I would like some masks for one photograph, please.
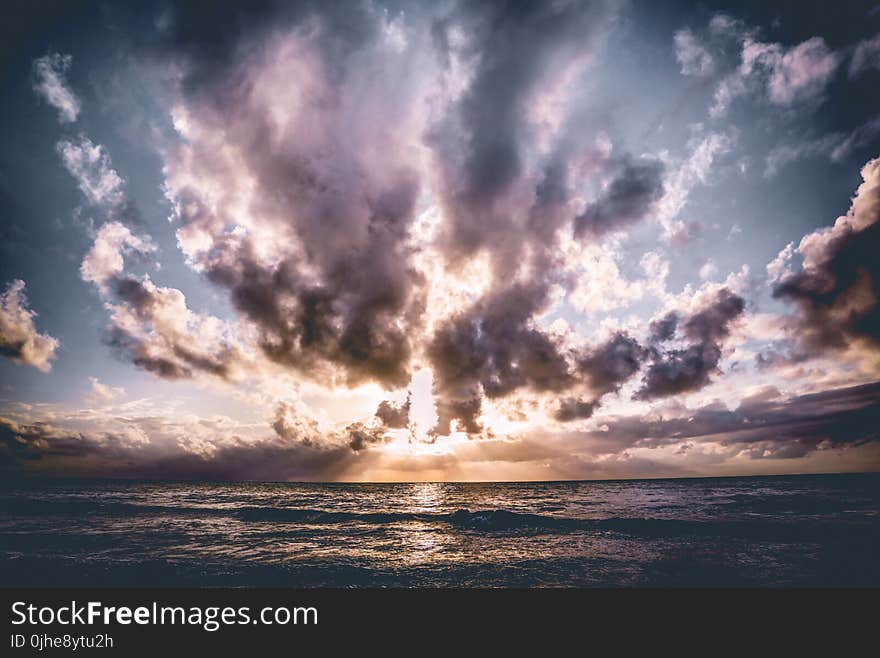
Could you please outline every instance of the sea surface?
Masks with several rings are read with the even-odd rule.
[[[263,586],[292,587],[403,587],[880,586],[880,474],[834,475],[595,482],[360,484],[245,483],[183,483],[100,481],[0,484],[0,586]]]

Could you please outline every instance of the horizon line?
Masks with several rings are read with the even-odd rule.
[[[591,479],[519,480],[403,480],[396,481],[308,480],[188,479],[179,478],[175,479],[99,476],[78,476],[74,475],[62,476],[21,475],[4,480],[4,484],[13,485],[24,480],[49,482],[70,481],[93,481],[157,483],[266,484],[334,485],[378,485],[423,484],[468,484],[475,485],[496,484],[500,485],[519,484],[559,484],[582,483],[600,483],[683,480],[731,479],[789,477],[842,476],[880,476],[880,467],[876,470],[862,471],[840,471],[736,475],[700,475]]]

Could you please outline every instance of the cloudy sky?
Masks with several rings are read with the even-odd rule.
[[[847,0],[828,13],[820,3],[432,2],[279,2],[203,3],[5,3],[0,73],[4,121],[0,127],[0,470],[7,474],[294,480],[532,480],[880,470],[880,6]]]

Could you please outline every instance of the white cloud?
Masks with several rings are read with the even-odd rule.
[[[766,157],[764,175],[766,179],[776,175],[783,168],[789,164],[805,158],[819,156],[831,153],[839,142],[840,138],[839,134],[830,134],[814,140],[790,144],[784,144],[774,147]]]
[[[849,76],[853,78],[866,71],[872,69],[880,69],[880,33],[872,38],[863,40],[856,45],[850,61],[849,72]]]
[[[125,226],[118,222],[109,222],[101,227],[91,249],[83,261],[80,270],[83,280],[94,283],[103,293],[107,293],[107,284],[114,277],[122,273],[124,268],[124,254],[134,252],[145,254],[157,250],[149,236],[138,236],[134,234]]]
[[[578,310],[588,313],[608,311],[627,306],[632,302],[641,299],[645,293],[645,284],[641,281],[631,281],[624,278],[620,273],[615,253],[604,245],[598,246],[594,245],[584,249],[579,259],[582,269],[578,277],[578,283],[569,297],[569,301]]]
[[[110,211],[122,205],[126,201],[123,189],[124,181],[112,166],[106,150],[99,144],[94,144],[88,137],[80,136],[77,141],[61,140],[56,147],[66,169],[73,176],[82,192],[91,204]]]
[[[713,278],[718,271],[717,265],[709,258],[699,270],[699,275],[702,280],[708,280]]]
[[[34,85],[34,90],[58,111],[58,118],[61,123],[71,123],[77,120],[81,107],[80,101],[67,85],[65,75],[72,62],[72,55],[62,55],[54,52],[34,61],[33,67],[35,80]]]
[[[708,181],[712,167],[718,157],[730,151],[733,145],[733,137],[724,133],[710,133],[701,139],[692,139],[688,146],[690,150],[684,160],[672,171],[667,180],[664,193],[658,204],[658,218],[668,237],[682,230],[682,226],[675,221],[686,204],[693,188]]]
[[[90,387],[89,393],[86,397],[87,402],[94,404],[102,404],[111,402],[125,396],[125,389],[121,387],[112,387],[103,383],[96,377],[89,377]]]
[[[813,37],[792,47],[787,47],[779,43],[770,43],[757,40],[754,30],[749,30],[741,23],[725,17],[725,21],[718,22],[714,18],[710,25],[710,31],[715,37],[717,49],[720,54],[731,40],[739,45],[739,62],[736,68],[722,79],[715,91],[713,104],[710,108],[710,115],[716,118],[725,114],[734,100],[739,97],[751,94],[766,97],[770,103],[781,106],[789,106],[799,102],[819,98],[836,72],[842,60],[840,53],[831,50],[821,37]]]
[[[780,105],[788,105],[798,100],[815,96],[821,94],[840,63],[840,56],[829,49],[821,37],[814,37],[786,51],[776,44],[760,50],[758,57],[763,57],[770,74],[767,87],[770,101]],[[744,62],[746,56],[744,48]]]
[[[869,145],[880,133],[880,115],[853,129],[850,133],[839,132],[829,133],[815,139],[780,145],[772,149],[766,158],[764,177],[771,177],[777,174],[783,167],[802,159],[817,157],[827,157],[829,161],[836,163],[840,162],[846,158],[855,150]]]
[[[808,272],[816,271],[826,264],[833,244],[847,234],[862,231],[877,222],[880,217],[880,157],[865,164],[861,171],[863,181],[856,191],[846,215],[839,216],[832,227],[820,229],[804,236],[798,247],[798,251],[803,257],[803,269]]]
[[[32,366],[44,372],[51,370],[50,362],[54,357],[59,344],[57,339],[47,334],[38,334],[34,322],[35,312],[29,308],[25,292],[25,282],[21,280],[14,280],[7,287],[4,293],[0,295],[0,354],[16,362]]]
[[[787,276],[790,272],[789,265],[794,253],[795,246],[792,241],[784,248],[778,254],[766,267],[767,274],[769,282],[774,283]]]
[[[686,75],[705,76],[714,72],[714,59],[704,44],[689,30],[683,29],[675,33],[674,38],[677,59],[681,67],[681,74]]]

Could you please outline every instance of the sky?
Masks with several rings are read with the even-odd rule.
[[[490,481],[707,476],[880,470],[880,5],[868,2],[819,3],[465,2],[262,2],[5,2],[0,53],[0,237],[0,470],[3,474],[221,480]]]

